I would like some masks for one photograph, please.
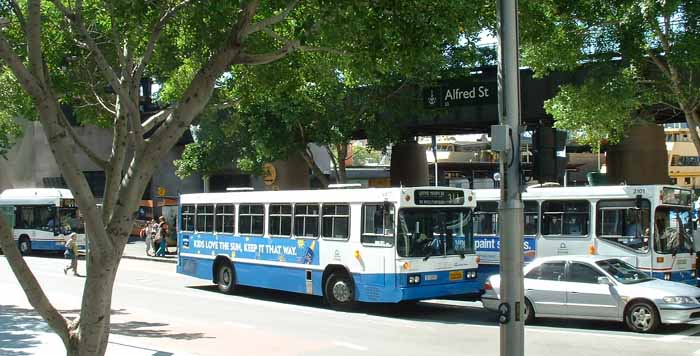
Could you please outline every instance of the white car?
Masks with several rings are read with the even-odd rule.
[[[674,324],[687,323],[700,320],[700,288],[685,284],[656,279],[618,258],[588,255],[584,256],[555,256],[536,259],[524,268],[525,305],[524,312],[526,323],[533,321],[535,317],[544,317],[590,319],[623,321],[628,328],[636,332],[653,332],[662,324]],[[500,302],[500,276],[495,275],[488,278],[484,286],[485,292],[482,296],[482,303],[487,310],[496,311]]]

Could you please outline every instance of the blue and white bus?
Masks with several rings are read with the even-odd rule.
[[[477,295],[482,285],[476,281],[478,265],[471,234],[471,214],[475,205],[474,193],[464,189],[425,187],[421,188],[388,188],[281,191],[249,191],[218,193],[186,194],[180,196],[178,273],[214,281],[222,292],[231,293],[238,284],[322,296],[333,308],[348,309],[357,302],[397,302],[469,294]]]
[[[619,257],[660,279],[696,284],[696,264],[693,246],[691,191],[671,186],[652,185],[642,186],[619,186],[556,187],[529,188],[522,196],[524,207],[524,260],[526,264],[536,257],[573,254],[595,254]],[[500,191],[496,189],[474,190],[478,202],[474,225],[475,250],[480,257],[480,280],[499,272],[499,265],[498,202],[500,198]]]
[[[22,189],[8,189],[0,193],[0,206],[8,213],[14,216],[12,220],[13,235],[18,244],[20,251],[23,255],[30,255],[32,251],[39,250],[50,252],[61,252],[65,250],[66,239],[71,232],[78,233],[78,245],[85,245],[85,230],[74,198],[70,190],[53,188],[26,188]]]

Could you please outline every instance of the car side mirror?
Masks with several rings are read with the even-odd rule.
[[[611,285],[611,283],[608,277],[598,277],[597,282],[598,280],[598,284]]]

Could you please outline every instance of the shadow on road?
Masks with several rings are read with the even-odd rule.
[[[353,313],[392,318],[417,322],[435,322],[453,324],[498,326],[497,316],[481,307],[480,303],[469,303],[447,300],[434,301],[408,302],[395,304],[387,303],[360,303]],[[322,309],[328,309],[321,297],[252,287],[237,286],[235,296],[250,299]],[[566,329],[584,332],[619,332],[637,335],[626,329],[622,322],[593,320],[561,319],[539,318],[530,326],[537,328]],[[655,333],[660,336],[675,334],[689,329],[696,325],[664,325]],[[189,286],[188,288],[214,293],[219,293],[216,285],[204,285],[202,286]],[[700,333],[688,336],[700,339]]]
[[[47,325],[35,310],[18,307],[14,305],[0,305],[0,355],[16,356],[33,355],[32,349],[40,345],[42,337],[47,334],[53,334],[53,330]],[[131,320],[126,322],[113,322],[111,326],[111,334],[135,337],[160,338],[167,338],[177,340],[191,340],[207,338],[203,333],[174,333],[167,329],[170,324]],[[80,310],[75,309],[59,310],[67,319],[72,320],[79,315]],[[125,309],[113,309],[111,315],[131,315]]]

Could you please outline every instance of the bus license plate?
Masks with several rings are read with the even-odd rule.
[[[449,280],[453,281],[456,280],[460,280],[464,279],[464,275],[463,271],[451,271],[449,274]]]

